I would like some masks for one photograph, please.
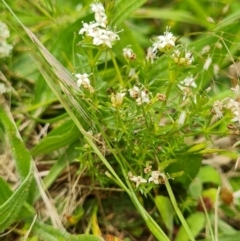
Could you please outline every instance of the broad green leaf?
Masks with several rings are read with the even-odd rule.
[[[63,124],[52,131],[36,146],[33,148],[31,152],[33,156],[36,156],[40,154],[45,154],[59,149],[60,148],[70,144],[76,140],[80,135],[80,133],[77,128],[75,124],[70,120],[67,121],[63,123]]]
[[[114,26],[118,26],[134,11],[140,7],[146,2],[148,1],[144,0],[122,0],[117,3],[114,10],[114,17],[113,17],[111,25],[114,27]]]
[[[32,173],[30,169],[29,175],[26,178],[14,193],[5,203],[0,206],[0,232],[4,231],[5,229],[9,227],[9,225],[13,223],[17,217],[22,208],[24,203],[28,196],[28,192],[32,179]]]
[[[198,212],[196,213],[194,213],[187,218],[186,220],[192,233],[195,238],[205,226],[205,217],[204,213]],[[175,241],[186,241],[190,240],[183,226],[181,226],[177,234]]]
[[[204,183],[212,183],[217,185],[221,185],[221,179],[220,175],[216,169],[211,166],[202,166],[200,169],[198,174],[197,177],[200,178],[201,182]]]
[[[190,154],[181,155],[177,156],[177,162],[173,164],[166,168],[166,172],[169,173],[169,174],[183,171],[184,173],[182,176],[178,177],[175,178],[175,181],[178,182],[182,183],[183,186],[187,188],[188,186],[196,176],[198,172],[201,165],[201,155],[196,154],[192,154],[188,153]]]
[[[12,152],[11,153],[16,163],[16,167],[21,179],[22,180],[23,180],[28,176],[31,164],[31,160],[32,160],[31,156],[29,152],[24,145],[23,141],[22,141],[14,122],[13,121],[11,114],[8,108],[4,105],[3,106],[5,107],[0,107],[0,121],[3,125],[11,147]]]
[[[171,233],[173,230],[173,218],[175,214],[175,213],[170,200],[169,198],[164,196],[159,195],[155,197],[155,202],[156,206],[160,213],[164,224],[165,224],[167,228]]]
[[[21,184],[19,186],[9,198],[9,196],[11,191],[4,182],[3,179],[0,179],[0,183],[1,187],[0,188],[2,192],[0,211],[0,232],[4,231],[7,228],[14,222],[22,208],[26,200],[29,195],[29,189],[32,182],[32,166],[30,153],[28,151],[25,147],[22,141],[19,133],[16,127],[10,112],[6,105],[4,103],[0,110],[0,121],[4,128],[6,135],[8,138],[11,150],[12,155],[16,163],[17,169],[19,173],[22,180]]]
[[[201,195],[203,187],[202,182],[200,178],[196,177],[191,183],[189,186],[189,187],[188,191],[190,196],[196,199],[198,199]]]

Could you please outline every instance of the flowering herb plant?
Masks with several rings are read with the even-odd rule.
[[[15,122],[11,124],[13,118],[8,116],[10,112],[5,104],[0,109],[0,126],[7,133],[21,178],[21,184],[14,195],[0,178],[0,184],[6,194],[0,204],[6,202],[14,216],[5,223],[4,206],[0,206],[0,231],[5,229],[16,220],[22,220],[20,216],[22,208],[32,217],[36,214],[26,203],[33,204],[41,196],[46,203],[45,189],[54,187],[54,182],[64,169],[73,167],[73,172],[68,172],[67,180],[73,179],[72,188],[68,193],[61,189],[68,201],[54,192],[57,210],[47,202],[48,209],[41,212],[52,211],[46,219],[58,229],[43,224],[39,217],[34,218],[33,232],[44,240],[55,240],[55,236],[60,240],[85,240],[62,231],[63,227],[72,233],[75,229],[85,232],[85,219],[91,219],[92,233],[101,236],[96,219],[96,206],[91,206],[85,214],[82,207],[86,197],[77,188],[80,178],[83,182],[87,179],[85,188],[96,190],[105,190],[118,187],[126,193],[152,235],[158,240],[194,241],[201,237],[201,232],[208,224],[204,237],[216,240],[218,236],[218,229],[213,230],[213,222],[217,227],[217,218],[213,221],[213,206],[217,207],[220,195],[222,204],[239,209],[239,191],[229,191],[230,182],[222,181],[221,171],[215,160],[223,156],[228,158],[228,164],[234,162],[236,170],[240,159],[236,148],[239,144],[240,118],[238,59],[233,57],[237,50],[228,43],[236,43],[239,39],[237,34],[231,34],[240,28],[233,20],[233,26],[221,24],[212,29],[209,24],[210,18],[204,19],[202,24],[209,32],[205,37],[200,33],[187,33],[182,37],[171,22],[154,35],[138,39],[135,28],[135,20],[123,23],[132,13],[137,19],[140,10],[148,14],[149,9],[138,9],[145,1],[135,1],[120,0],[114,5],[112,1],[86,3],[78,6],[81,16],[70,28],[73,54],[71,61],[70,50],[64,53],[63,65],[57,60],[61,55],[54,57],[30,30],[24,26],[8,5],[3,3],[30,39],[29,46],[36,50],[30,60],[25,56],[28,64],[34,62],[36,71],[42,75],[29,74],[36,83],[37,94],[31,99],[23,95],[31,105],[20,119],[18,109],[14,113],[22,133],[29,133],[27,144],[32,147],[30,151],[26,149],[20,139]],[[6,24],[0,23],[0,57],[5,61],[13,49],[22,50],[18,45],[14,46],[7,44],[6,39],[10,36]],[[6,88],[5,84],[11,87],[6,78],[1,77],[0,88],[1,102],[6,103],[13,88]],[[31,159],[31,155],[42,163],[35,163],[39,169],[46,168],[39,177]],[[227,64],[231,63],[229,74],[221,69]],[[12,203],[21,203],[14,214]],[[57,159],[49,169],[46,163],[51,163],[50,158]],[[28,124],[20,122],[29,116],[30,120]],[[58,113],[49,119],[45,119],[50,113]],[[24,72],[21,68],[14,67],[24,76]],[[39,128],[41,129],[35,140],[33,137]],[[83,236],[87,240],[91,241],[95,237]],[[42,105],[44,97],[49,101]],[[32,183],[32,172],[36,181]],[[92,184],[87,181],[90,175]],[[219,225],[220,232],[225,228]],[[40,185],[42,176],[44,185]],[[59,211],[59,218],[54,215]],[[31,225],[27,218],[26,224]]]

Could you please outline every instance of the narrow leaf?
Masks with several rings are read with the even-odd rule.
[[[114,26],[118,26],[134,11],[140,7],[146,2],[148,2],[145,0],[122,0],[117,3],[115,7],[114,17],[111,24],[114,28]]]
[[[71,120],[69,120],[48,134],[38,145],[33,148],[31,152],[33,156],[36,156],[40,154],[44,154],[49,153],[72,143],[80,136],[80,132],[79,132],[77,127],[76,126]]]

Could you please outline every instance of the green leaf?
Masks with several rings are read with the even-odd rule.
[[[33,228],[34,233],[38,235],[40,239],[44,240],[45,241],[103,241],[103,239],[99,237],[92,235],[83,235],[85,234],[77,235],[72,235],[63,230],[60,230],[48,225],[38,222],[36,222]]]
[[[17,217],[24,203],[28,196],[28,190],[30,186],[32,179],[32,175],[31,170],[26,178],[14,193],[5,203],[0,206],[0,232],[4,231],[5,229],[9,227],[9,225],[13,223]]]
[[[114,17],[113,17],[111,25],[114,27],[114,26],[118,26],[134,11],[140,7],[146,2],[148,1],[144,0],[122,0],[117,3],[114,10]]]
[[[181,176],[176,178],[175,180],[176,182],[180,182],[183,186],[187,188],[192,181],[196,176],[199,170],[201,163],[201,155],[195,154],[184,154],[186,155],[181,155],[177,156],[177,162],[173,164],[166,168],[166,173],[169,173],[171,177],[171,173],[174,173],[183,171],[185,173]]]
[[[207,146],[208,145],[204,142],[200,143],[199,143],[191,147],[187,152],[190,153],[196,153],[206,148]]]
[[[31,160],[32,160],[31,156],[28,150],[26,149],[18,131],[16,127],[10,112],[8,108],[4,105],[2,106],[4,107],[0,107],[0,123],[2,122],[5,131],[7,135],[12,152],[11,153],[16,163],[16,167],[21,179],[22,180],[23,180],[28,176],[31,164]]]
[[[217,195],[217,189],[215,188],[210,188],[208,189],[207,189],[202,192],[202,196],[204,197],[208,197],[211,201],[213,205],[216,201]]]
[[[141,8],[137,10],[132,14],[132,17],[138,18],[142,18],[146,19],[147,18],[160,19],[164,19],[174,21],[184,22],[194,24],[205,26],[206,25],[201,22],[199,22],[197,18],[189,13],[189,12],[182,10],[180,10],[168,8],[159,9],[155,8]]]
[[[211,166],[204,166],[200,168],[198,175],[197,175],[200,179],[202,183],[212,183],[217,185],[221,185],[221,179],[220,175],[216,169]]]
[[[80,136],[80,131],[79,133],[78,129],[71,119],[63,124],[52,131],[36,146],[31,151],[33,156],[36,156],[40,154],[44,154],[49,153],[72,143]]]
[[[21,177],[22,181],[19,187],[15,190],[13,194],[12,194],[10,189],[4,181],[4,180],[0,178],[0,189],[2,195],[0,199],[1,203],[0,210],[0,232],[4,231],[7,228],[15,221],[24,204],[24,203],[29,195],[29,189],[32,182],[32,166],[30,153],[28,151],[25,147],[22,141],[19,133],[16,127],[10,112],[6,105],[3,105],[0,109],[0,122],[3,124],[5,132],[8,138],[11,150],[12,155],[16,163],[17,169]]]
[[[195,238],[205,226],[205,215],[202,213],[200,211],[189,216],[186,220],[192,233]],[[189,239],[189,237],[186,232],[182,225],[177,234],[175,241],[188,241]]]
[[[198,199],[201,195],[203,187],[202,183],[200,178],[195,178],[191,183],[189,186],[188,193],[189,191],[189,195],[195,199]]]
[[[155,202],[156,206],[160,213],[163,221],[169,231],[172,232],[173,228],[173,218],[175,214],[173,207],[169,198],[164,196],[159,195],[155,197]]]

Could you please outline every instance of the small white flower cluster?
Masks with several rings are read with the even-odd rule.
[[[130,173],[129,171],[128,175],[129,179],[136,184],[136,189],[140,184],[145,183],[150,183],[152,182],[157,185],[162,184],[164,184],[167,180],[167,179],[171,177],[166,177],[166,175],[158,170],[154,171],[151,170],[151,165],[147,173],[151,172],[151,176],[147,178],[149,179],[148,180],[144,178],[141,176],[134,176],[131,171]]]
[[[112,46],[116,41],[120,39],[117,33],[113,31],[110,30],[107,26],[107,16],[106,16],[104,7],[101,2],[96,1],[95,3],[91,4],[91,8],[92,10],[95,14],[95,21],[88,23],[83,23],[83,28],[80,29],[79,34],[83,35],[84,33],[86,37],[87,37],[91,38],[93,45],[100,46],[106,46],[110,48],[112,48]]]
[[[134,98],[136,101],[137,105],[141,105],[145,103],[150,103],[150,101],[149,97],[148,92],[146,89],[142,90],[138,87],[137,86],[133,86],[133,88],[128,90],[129,92],[130,97]],[[118,108],[122,105],[123,99],[126,94],[125,92],[119,92],[117,93],[113,93],[111,94],[111,98],[112,106],[116,108]]]
[[[3,58],[8,57],[13,47],[13,46],[8,44],[6,41],[7,38],[9,38],[10,34],[9,30],[6,24],[2,22],[0,22],[0,58]]]
[[[194,60],[192,53],[188,50],[186,49],[183,51],[182,52],[178,49],[174,50],[174,51],[172,55],[173,60],[177,65],[182,66],[187,66],[191,65]]]
[[[195,77],[194,79],[192,75],[187,77],[183,80],[184,81],[179,82],[178,86],[183,93],[183,100],[185,100],[190,94],[191,96],[192,90],[191,92],[191,87],[196,88],[197,86],[195,82]]]
[[[180,50],[181,46],[176,46],[176,38],[170,30],[170,27],[167,27],[165,33],[164,31],[164,35],[161,35],[156,37],[156,41],[153,42],[152,47],[148,48],[146,57],[146,61],[151,63],[155,62],[154,61],[157,57],[157,53],[160,52],[165,53],[169,53],[173,52],[171,56],[174,62],[175,63],[180,66],[188,66],[192,64],[194,60],[194,58],[192,52],[187,49],[187,47],[186,46],[184,50]]]
[[[227,98],[221,101],[218,100],[214,102],[213,107],[213,112],[219,119],[223,117],[223,114],[224,108],[230,110],[234,117],[234,118],[231,119],[232,122],[238,122],[239,126],[240,124],[240,102],[237,101],[231,98]]]
[[[152,51],[155,52],[158,50],[158,51],[163,52],[167,52],[171,50],[171,49],[175,47],[175,43],[176,39],[170,31],[169,32],[170,28],[168,26],[166,29],[166,32],[164,32],[164,35],[157,36],[157,38],[156,42],[153,43],[153,47]]]
[[[93,93],[94,92],[94,88],[91,86],[89,78],[90,74],[85,73],[83,74],[77,74],[74,76],[78,78],[77,82],[77,86],[80,88],[82,86],[84,87],[82,88],[89,90],[90,93]]]
[[[132,98],[136,99],[137,104],[140,105],[144,104],[145,103],[150,103],[150,101],[149,97],[148,92],[147,90],[142,90],[138,88],[140,87],[135,86],[134,85],[132,89],[129,89],[129,93]]]

